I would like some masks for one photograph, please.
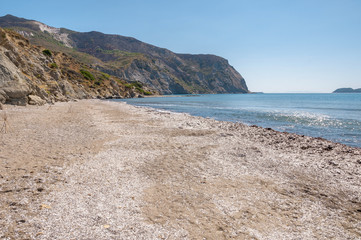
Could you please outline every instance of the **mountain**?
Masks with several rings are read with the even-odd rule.
[[[37,21],[20,18],[9,15],[0,18],[0,27],[9,28],[14,30],[30,40],[30,42],[48,49],[61,52],[68,54],[76,59],[80,62],[89,65],[95,69],[131,82],[140,82],[164,94],[203,93],[249,93],[248,89],[244,79],[228,62],[226,59],[213,55],[204,55],[178,54],[164,48],[160,48],[140,41],[134,38],[117,35],[104,34],[99,32],[90,32],[82,33],[63,28],[57,28],[51,27]]]
[[[356,89],[348,88],[338,88],[340,89],[336,89],[336,90],[332,92],[335,93],[361,93],[361,88]]]
[[[67,54],[32,45],[28,40],[18,33],[10,30],[0,28],[0,103],[7,103],[19,105],[34,104],[44,104],[45,102],[64,101],[72,99],[95,98],[114,98],[135,97],[141,95],[153,94],[148,90],[139,83],[128,83],[123,80],[100,71],[76,60]]]

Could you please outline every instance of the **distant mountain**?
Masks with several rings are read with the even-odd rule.
[[[336,90],[332,92],[335,93],[361,93],[361,88],[356,89],[348,88],[338,88],[340,89],[336,89]]]
[[[0,27],[9,28],[14,30],[30,40],[31,43],[42,46],[51,50],[67,53],[83,63],[89,65],[93,68],[127,81],[134,82],[141,82],[164,94],[203,93],[247,93],[249,92],[245,81],[241,75],[230,65],[226,59],[213,55],[176,54],[164,48],[160,48],[140,41],[134,38],[117,35],[104,34],[99,32],[91,32],[83,33],[61,28],[57,28],[51,27],[37,21],[20,18],[9,15],[0,18]]]

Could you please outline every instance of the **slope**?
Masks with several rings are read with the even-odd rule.
[[[77,61],[65,53],[51,51],[42,47],[38,47],[30,44],[28,40],[21,35],[13,31],[0,28],[0,103],[8,103],[20,105],[33,104],[41,104],[46,102],[65,101],[72,99],[95,98],[115,98],[134,97],[143,94],[152,94],[147,89],[143,89],[141,83],[136,83],[130,84],[113,76],[99,71],[86,64]]]
[[[167,49],[161,48],[145,43],[133,38],[116,35],[105,34],[98,32],[92,32],[82,33],[62,28],[55,28],[36,21],[19,18],[9,15],[0,18],[0,27],[11,28],[26,37],[33,43],[56,51],[60,51],[69,54],[81,62],[90,65],[94,68],[128,81],[144,83],[164,94],[195,93],[249,93],[248,89],[244,79],[224,58],[212,55],[204,55],[176,54]]]

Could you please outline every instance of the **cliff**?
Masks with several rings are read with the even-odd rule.
[[[140,84],[130,84],[113,76],[99,71],[74,59],[65,53],[51,51],[42,47],[34,46],[25,38],[21,35],[13,31],[0,28],[0,103],[7,103],[20,105],[33,104],[42,104],[46,102],[65,101],[72,99],[97,98],[110,98],[115,97],[120,98],[137,96],[141,94],[151,94],[148,89],[143,89]]]
[[[245,81],[241,75],[230,65],[226,59],[212,55],[204,55],[176,54],[169,50],[151,45],[130,37],[92,32],[82,33],[62,28],[55,28],[36,21],[19,18],[9,15],[0,18],[0,27],[5,27],[13,29],[29,39],[34,44],[39,45],[52,50],[67,53],[81,62],[89,65],[93,68],[131,82],[141,82],[164,94],[197,93],[247,93],[249,92]]]

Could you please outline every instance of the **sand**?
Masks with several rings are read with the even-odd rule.
[[[7,123],[0,134],[0,239],[361,239],[361,149],[354,148],[320,139],[235,123],[223,122],[203,118],[136,107],[121,103],[92,100],[83,100],[78,102],[60,103],[53,105],[20,107],[6,106],[0,113],[0,127]]]

